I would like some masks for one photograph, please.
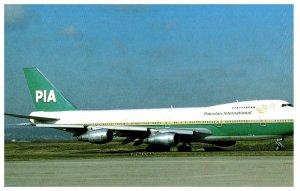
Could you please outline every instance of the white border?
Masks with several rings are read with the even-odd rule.
[[[300,112],[298,107],[300,102],[298,100],[300,95],[299,80],[299,56],[298,52],[299,40],[298,36],[295,34],[299,34],[299,4],[297,0],[245,0],[229,0],[225,1],[219,0],[198,0],[200,1],[192,0],[150,0],[152,1],[142,0],[139,1],[135,0],[101,0],[103,1],[95,0],[74,0],[72,1],[60,0],[1,0],[0,15],[1,36],[2,42],[0,47],[1,53],[1,59],[2,63],[0,67],[1,76],[0,80],[0,84],[3,90],[4,88],[4,18],[4,4],[100,4],[168,4],[294,4],[294,103],[295,107],[294,134],[294,188],[284,188],[287,190],[293,190],[299,188],[300,183],[296,179],[299,174],[299,155],[296,151],[298,150],[299,146],[299,132],[297,129],[299,123],[297,117]],[[1,175],[0,186],[4,187],[4,165],[4,143],[3,138],[0,143],[1,149],[1,167],[2,167],[0,171]],[[0,119],[3,125],[4,121],[3,115],[4,111],[4,92],[5,91],[0,91],[0,97],[2,101],[1,114]],[[280,190],[284,189],[279,187],[277,188],[262,188],[265,190]],[[0,132],[1,137],[4,138],[4,128],[2,125]],[[207,190],[212,188],[188,188],[191,190],[197,190],[201,189]],[[74,190],[74,188],[54,188],[60,190]],[[242,188],[225,188],[225,190],[239,190]],[[25,188],[27,190],[40,190],[40,188]],[[143,190],[152,190],[158,188],[142,188]],[[172,188],[172,190],[182,190],[187,188]],[[130,188],[130,190],[140,190],[141,188],[135,187],[136,188]],[[105,190],[115,190],[116,188],[109,188],[105,188]],[[89,186],[89,190],[97,190],[100,188],[90,188]],[[253,188],[243,188],[243,190],[253,190]],[[52,190],[53,186],[48,188],[42,188],[48,190]],[[224,188],[213,188],[216,190],[224,190]],[[5,189],[9,190],[14,189],[5,187]],[[125,188],[117,188],[123,190]],[[261,188],[254,188],[257,189],[263,189]],[[75,188],[76,191],[79,188]],[[20,189],[24,190],[24,188]]]
[[[68,0],[1,0],[2,4],[296,4],[294,3],[298,1],[296,0],[225,0],[227,1],[221,0],[72,0],[74,1]]]
[[[1,115],[0,120],[1,120],[0,133],[1,138],[2,138],[0,143],[1,151],[1,165],[0,169],[1,177],[0,184],[1,186],[4,185],[4,115],[3,117],[4,111],[4,7],[1,2],[0,12],[0,16],[2,19],[0,20],[1,32],[1,39],[0,41],[2,42],[0,46],[0,55],[1,59],[0,70],[0,85],[2,88],[2,90],[0,90],[1,107],[0,111]]]

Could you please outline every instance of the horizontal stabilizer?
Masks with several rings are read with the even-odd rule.
[[[14,124],[7,124],[4,126],[36,126],[34,124],[30,123],[18,123]]]
[[[4,113],[5,115],[19,118],[33,119],[41,121],[56,121],[60,119],[57,118],[44,117],[36,116],[20,115],[18,114]]]
[[[14,124],[7,124],[7,126],[31,126],[43,128],[48,128],[65,129],[82,129],[85,127],[82,125],[72,125],[56,124],[41,124],[25,123],[18,123]]]
[[[72,129],[82,129],[85,127],[82,125],[75,125],[69,124],[71,125],[57,124],[35,124],[36,127],[49,128],[65,129],[71,128]]]

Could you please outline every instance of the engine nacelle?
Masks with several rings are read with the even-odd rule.
[[[86,133],[78,137],[78,140],[82,141],[86,141],[91,143],[100,144],[108,143],[108,142],[112,141],[113,137],[113,134],[111,130],[105,129],[96,129],[98,130],[93,130],[89,131]]]
[[[145,139],[144,140],[143,142],[147,144],[158,145],[166,146],[170,146],[177,145],[179,142],[179,135],[177,133],[173,133],[172,132],[168,133],[160,133],[156,135],[151,136]]]

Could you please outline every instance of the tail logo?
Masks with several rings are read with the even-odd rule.
[[[50,90],[48,94],[47,90],[36,90],[35,93],[35,98],[36,104],[37,102],[38,104],[41,99],[44,103],[55,102],[56,102],[56,97],[54,91],[55,90]]]

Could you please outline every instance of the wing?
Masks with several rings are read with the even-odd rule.
[[[205,137],[213,133],[208,129],[203,127],[197,128],[151,128],[143,126],[91,126],[75,125],[53,124],[44,124],[46,123],[34,124],[22,123],[16,125],[20,125],[29,126],[29,125],[43,128],[53,128],[69,132],[73,134],[73,136],[79,136],[87,132],[87,131],[91,131],[99,129],[107,129],[112,131],[116,137],[126,137],[122,144],[125,144],[146,138],[153,132],[160,133],[175,133],[180,136],[181,140],[185,140],[189,142],[196,140],[201,140]]]
[[[5,115],[19,118],[34,119],[40,121],[55,121],[59,120],[58,118],[42,117],[38,116],[22,115],[18,114],[4,113]]]
[[[79,136],[87,132],[87,131],[91,131],[99,129],[107,129],[113,131],[115,136],[122,137],[127,137],[125,143],[131,142],[137,139],[142,139],[149,136],[152,132],[163,133],[175,133],[179,135],[183,139],[190,141],[194,139],[202,139],[207,136],[213,134],[210,130],[205,127],[193,128],[157,128],[146,126],[87,126],[76,124],[54,124],[50,122],[59,120],[58,118],[54,118],[37,116],[32,116],[15,114],[5,113],[5,115],[14,117],[39,120],[38,121],[42,123],[26,123],[12,124],[10,125],[27,126],[34,126],[42,128],[53,128],[73,133],[73,136]]]

